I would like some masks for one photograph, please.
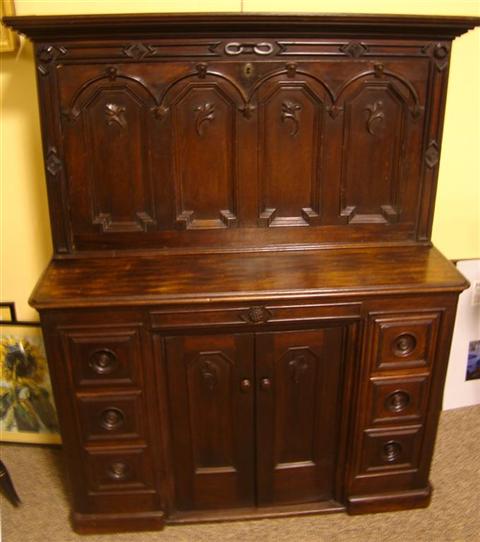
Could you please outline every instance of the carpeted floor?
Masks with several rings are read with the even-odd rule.
[[[9,469],[23,502],[17,510],[2,498],[2,520],[3,542],[118,542],[207,542],[252,541],[373,542],[480,542],[480,406],[476,406],[443,412],[430,480],[435,487],[431,507],[420,510],[358,516],[339,514],[200,525],[172,526],[161,532],[81,537],[71,530],[68,519],[68,501],[63,481],[61,452],[58,448],[18,445],[2,445],[2,459]]]

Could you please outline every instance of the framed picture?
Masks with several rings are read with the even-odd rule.
[[[41,330],[39,322],[23,322],[17,320],[13,304],[2,303],[2,318],[0,322],[0,441],[51,444],[61,443],[58,427],[58,421],[53,397]],[[5,308],[11,308],[9,321],[3,318]]]
[[[16,50],[18,43],[18,36],[17,34],[0,23],[0,53],[6,53],[13,52]],[[0,0],[0,17],[15,15],[14,0]]]

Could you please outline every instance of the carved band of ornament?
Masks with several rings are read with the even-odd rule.
[[[382,124],[385,119],[385,115],[383,109],[383,101],[379,100],[373,103],[368,105],[365,109],[368,113],[366,125],[367,130],[370,134],[375,136],[378,135],[377,129],[380,124]]]
[[[127,127],[127,121],[125,116],[126,108],[122,106],[112,103],[108,103],[105,107],[105,114],[106,122],[108,126],[117,125],[123,128]]]
[[[193,107],[193,111],[197,113],[195,124],[196,131],[199,136],[203,136],[203,128],[205,123],[212,122],[215,118],[215,104],[207,102],[201,105]]]
[[[424,157],[427,166],[432,169],[439,163],[440,153],[438,144],[435,140],[431,140],[425,152]]]
[[[352,41],[339,47],[340,51],[354,58],[358,58],[367,52],[369,48],[362,43],[356,41]]]
[[[435,43],[437,44],[430,43],[422,48],[422,53],[426,54],[432,58],[438,71],[442,71],[448,66],[449,58],[449,54],[450,50],[448,45],[441,43]]]
[[[273,53],[274,49],[273,45],[267,42],[253,43],[249,43],[231,42],[226,44],[224,49],[226,55],[234,56],[246,53],[247,54],[253,53],[258,55],[267,56]]]
[[[217,385],[218,381],[218,377],[217,370],[213,361],[206,360],[201,363],[200,369],[200,374],[204,385],[210,392],[214,391],[214,390]]]
[[[292,126],[290,133],[291,136],[295,136],[298,132],[299,128],[298,112],[302,109],[300,105],[290,101],[285,101],[282,103],[281,118],[282,122],[291,122]]]
[[[69,51],[63,46],[46,45],[40,48],[37,53],[37,60],[38,64],[37,67],[38,71],[43,75],[48,75],[50,66],[58,57],[66,55]]]
[[[53,176],[56,176],[62,168],[62,161],[59,159],[57,149],[51,145],[47,153],[46,162],[45,161],[47,171]]]
[[[123,54],[135,60],[140,60],[146,57],[151,57],[156,55],[158,50],[156,47],[149,45],[145,45],[141,43],[136,43],[126,46],[122,49]]]

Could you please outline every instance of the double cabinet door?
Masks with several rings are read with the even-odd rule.
[[[270,331],[255,333],[165,336],[165,352],[175,485],[175,504],[178,510],[242,507],[322,501],[334,498],[335,472],[341,411],[346,327],[334,326],[324,328],[289,331]]]

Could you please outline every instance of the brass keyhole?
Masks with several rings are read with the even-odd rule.
[[[243,73],[244,71],[244,76],[248,78],[252,76],[254,71],[253,65],[250,63],[246,63],[244,66]]]

